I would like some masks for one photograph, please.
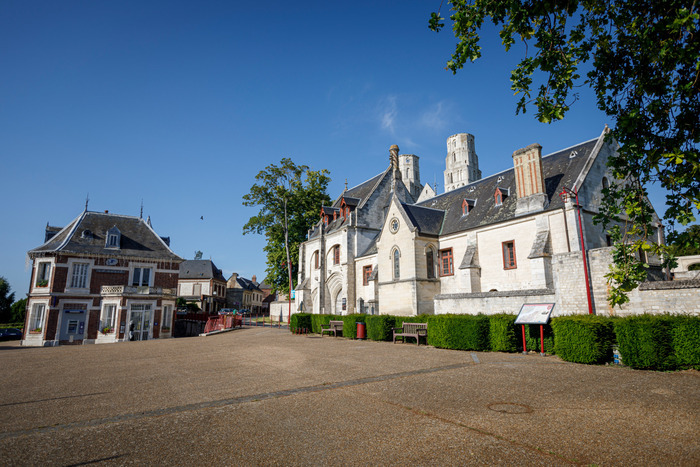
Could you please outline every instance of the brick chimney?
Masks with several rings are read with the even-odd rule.
[[[515,215],[519,215],[541,211],[546,207],[547,199],[542,168],[541,145],[537,144],[533,144],[524,148],[516,150],[513,155],[517,202]]]

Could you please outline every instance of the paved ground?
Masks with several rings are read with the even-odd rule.
[[[299,336],[274,329],[253,327],[215,336],[145,342],[51,348],[24,348],[0,342],[0,465],[160,464],[165,465],[352,465],[368,464],[453,465],[481,464],[560,465],[582,464],[617,465],[700,465],[700,372],[692,371],[669,373],[643,372],[624,368],[575,365],[550,356],[449,351],[422,346]]]

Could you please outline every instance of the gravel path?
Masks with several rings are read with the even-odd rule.
[[[0,407],[0,463],[4,465],[88,465],[93,464],[224,465],[450,465],[518,464],[525,465],[700,465],[700,372],[692,371],[669,373],[634,371],[626,368],[569,364],[551,356],[450,351],[423,346],[292,335],[283,330],[251,327],[213,336],[103,345],[27,348],[5,343],[0,346]]]

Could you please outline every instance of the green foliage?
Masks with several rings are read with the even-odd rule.
[[[518,341],[516,331],[516,327],[514,323],[517,316],[515,315],[502,313],[489,316],[489,330],[490,350],[498,352],[516,352],[518,349]]]
[[[490,349],[489,333],[490,325],[488,316],[480,314],[478,315],[451,315],[440,315],[430,316],[428,320],[428,343],[436,347],[459,350],[465,350],[486,351]]]
[[[331,319],[336,320],[341,317],[324,314],[313,314],[311,317],[311,329],[313,333],[320,334],[321,332],[321,325],[328,325]]]
[[[327,170],[314,171],[305,165],[296,165],[290,158],[283,158],[278,166],[273,164],[268,166],[256,175],[256,182],[247,194],[243,196],[243,206],[260,207],[258,214],[250,218],[243,228],[243,234],[253,233],[266,235],[267,242],[264,248],[267,255],[267,276],[265,280],[276,290],[287,292],[289,288],[289,270],[287,266],[291,264],[292,287],[296,286],[295,282],[297,278],[299,246],[306,238],[308,230],[318,221],[320,206],[330,204],[331,200],[326,191],[330,180]]]
[[[13,303],[11,307],[10,320],[11,322],[20,323],[18,322],[24,323],[26,315],[27,299],[23,298]]]
[[[676,368],[676,361],[673,348],[672,322],[674,318],[669,315],[646,315],[632,316],[614,321],[614,329],[619,350],[624,364],[636,369],[667,370]]]
[[[376,341],[392,341],[392,329],[395,325],[395,317],[388,315],[366,315],[367,335],[368,339]]]
[[[612,359],[612,346],[614,342],[613,319],[592,315],[575,315],[554,318],[551,323],[551,327],[556,335],[555,350],[558,356],[566,361],[589,364],[601,364]]]
[[[673,347],[676,359],[676,362],[679,367],[691,367],[700,370],[700,316],[674,316],[672,326],[672,333]]]
[[[497,28],[506,52],[518,41],[525,44],[526,54],[511,73],[511,89],[520,96],[515,113],[524,112],[534,103],[538,121],[548,123],[562,119],[579,97],[576,88],[586,86],[594,92],[598,107],[617,123],[607,136],[609,141],[619,144],[619,152],[608,161],[616,180],[603,193],[603,203],[595,221],[606,227],[613,225],[622,230],[611,235],[616,245],[614,264],[608,276],[611,306],[627,302],[627,293],[646,278],[645,267],[637,253],[646,252],[663,258],[665,265],[673,264],[673,257],[665,247],[656,244],[656,222],[653,210],[647,199],[646,186],[654,182],[668,192],[666,219],[686,225],[694,221],[700,209],[700,96],[700,15],[694,2],[678,0],[623,0],[612,2],[605,0],[573,0],[565,2],[509,0],[452,0],[452,28],[458,43],[446,68],[455,73],[468,62],[481,58],[480,35],[484,22],[492,22]],[[439,13],[432,13],[428,27],[438,32],[445,24]]]
[[[310,331],[312,328],[312,315],[308,313],[295,313],[291,315],[290,322],[290,332],[299,329],[307,329]]]
[[[14,292],[10,292],[11,288],[10,284],[4,277],[0,276],[0,322],[5,323],[11,321],[11,307],[14,301]]]
[[[540,341],[540,325],[525,325],[525,333],[527,349],[528,351],[537,352],[541,352],[542,348]],[[544,335],[544,351],[548,354],[555,354],[555,340],[551,325],[544,325],[542,330]],[[519,350],[522,351],[522,329],[517,329],[520,333],[520,337],[517,341]],[[517,328],[521,328],[518,324]]]
[[[683,256],[700,255],[700,225],[690,225],[684,232],[671,232],[668,237],[668,242],[671,252],[675,256]]]
[[[351,314],[342,316],[343,326],[343,337],[354,339],[357,337],[357,322],[366,322],[367,315],[363,314]]]

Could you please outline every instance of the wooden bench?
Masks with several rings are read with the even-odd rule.
[[[332,333],[337,338],[338,332],[342,333],[343,327],[343,321],[330,321],[328,325],[321,325],[321,336],[323,336],[324,332]]]
[[[393,343],[395,343],[397,338],[400,338],[404,343],[406,337],[411,337],[415,338],[418,345],[420,345],[420,337],[424,337],[427,345],[427,323],[410,323],[406,322],[402,324],[402,327],[393,327]]]

